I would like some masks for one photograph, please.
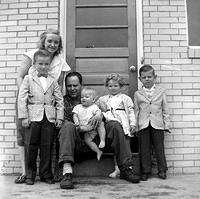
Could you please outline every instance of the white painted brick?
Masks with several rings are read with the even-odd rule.
[[[183,115],[183,121],[200,121],[200,115]]]
[[[171,115],[170,120],[172,122],[177,121],[181,121],[182,120],[182,116],[180,115]]]
[[[58,20],[54,19],[47,19],[45,20],[39,20],[39,24],[47,24],[45,25],[52,24],[58,24]]]
[[[1,15],[8,15],[17,14],[18,13],[18,9],[9,9],[11,10],[4,9],[6,10],[1,10]]]
[[[38,9],[36,8],[27,8],[25,9],[20,9],[19,12],[21,14],[27,14],[34,13],[38,13]]]
[[[200,161],[195,161],[194,164],[195,166],[200,167]]]
[[[48,17],[49,19],[52,18],[58,19],[59,15],[58,17],[58,13],[48,13]]]
[[[175,149],[175,154],[189,154],[194,153],[194,148],[175,148],[174,151]]]
[[[200,141],[185,141],[184,143],[184,147],[199,147],[200,145]]]
[[[192,161],[174,161],[174,166],[177,167],[187,167],[194,166],[194,162]]]
[[[4,126],[5,129],[16,129],[16,123],[5,123]],[[13,109],[13,108],[12,107],[12,109]]]
[[[182,109],[173,109],[173,114],[182,114],[180,115],[192,114],[193,112],[193,110],[191,109],[184,109],[180,108]]]
[[[13,142],[0,142],[0,148],[12,148],[14,146]],[[8,157],[4,155],[3,157],[1,154],[1,158],[4,157]]]
[[[39,2],[35,3],[28,3],[28,7],[34,7],[38,8],[43,7],[47,7],[47,2]]]
[[[15,32],[20,31],[25,31],[26,29],[26,27],[24,26],[11,26],[13,27],[8,27],[8,31],[17,31]]]
[[[184,160],[200,160],[200,154],[199,153],[197,154],[191,153],[193,154],[184,154]]]
[[[143,9],[144,12],[151,11],[151,12],[156,11],[157,11],[157,6],[144,6]]]
[[[200,122],[194,122],[194,127],[196,128],[200,128]]]
[[[164,53],[168,52],[171,52],[172,50],[172,48],[170,47],[152,47],[152,52],[166,52]]]
[[[58,12],[58,9],[56,8],[39,8],[39,12],[44,13],[48,13],[53,12],[51,13]]]
[[[193,122],[185,122],[179,121],[181,122],[174,122],[173,125],[174,128],[190,128],[194,127],[194,126]]]
[[[178,160],[183,160],[183,155],[182,154],[178,155],[177,154],[175,155],[167,155],[167,160],[171,161],[170,160],[172,161],[173,159],[173,161]]]
[[[198,95],[196,96],[200,95],[200,90],[194,89],[196,90],[192,90],[188,89],[189,90],[182,90],[184,96],[185,95],[195,95],[193,96]]]
[[[190,89],[194,86],[191,86],[194,84],[190,83],[174,83],[173,86],[174,89]]]

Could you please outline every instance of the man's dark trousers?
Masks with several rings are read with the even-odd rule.
[[[132,155],[130,147],[130,139],[129,137],[124,135],[124,132],[121,125],[117,122],[115,121],[111,121],[106,124],[105,123],[106,135],[106,146],[110,146],[111,148],[114,152],[115,153],[118,166],[121,166],[128,163],[132,162]],[[80,136],[73,123],[68,121],[65,121],[65,122],[61,129],[59,133],[59,141],[60,145],[59,156],[59,164],[61,167],[64,163],[69,162],[73,164],[75,163],[74,155],[75,157],[78,151],[79,153],[82,149],[78,143],[77,145],[77,141],[80,140]]]

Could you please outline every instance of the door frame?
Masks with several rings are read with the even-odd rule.
[[[140,70],[139,69],[141,66],[141,61],[142,61],[144,57],[143,44],[143,20],[142,5],[142,1],[140,0],[135,0],[136,2],[136,24],[137,40],[136,38],[137,44],[137,63],[136,70]],[[67,14],[67,10],[68,0],[61,0],[59,1],[60,5],[60,10],[59,27],[60,33],[62,37],[63,45],[63,54],[64,58],[65,58],[67,54],[66,49],[67,42],[66,33],[66,26]],[[138,85],[140,85],[139,80],[138,78]],[[138,72],[137,74],[139,74]]]

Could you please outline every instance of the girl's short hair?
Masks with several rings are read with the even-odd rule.
[[[123,87],[125,84],[124,78],[118,74],[116,73],[111,73],[113,74],[109,74],[106,78],[105,84],[106,88],[108,86],[108,82],[111,80],[117,81],[119,83],[120,87]]]
[[[48,29],[48,30],[44,32],[40,35],[40,39],[38,43],[38,48],[41,49],[45,49],[45,41],[48,33],[49,34],[54,34],[58,36],[59,36],[59,45],[57,51],[55,52],[55,56],[56,55],[60,54],[63,48],[62,41],[62,37],[61,39],[60,32],[58,30],[52,29]]]

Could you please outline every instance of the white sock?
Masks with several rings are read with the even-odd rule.
[[[72,173],[72,168],[71,163],[64,163],[63,168],[63,175],[67,173]]]

